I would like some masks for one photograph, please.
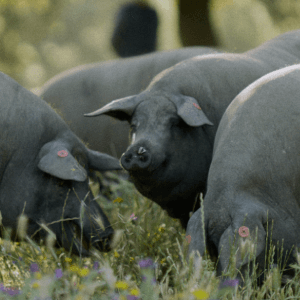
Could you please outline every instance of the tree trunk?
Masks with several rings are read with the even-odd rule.
[[[182,42],[184,46],[192,46],[196,45],[211,46],[219,46],[215,37],[214,38],[213,30],[210,23],[209,16],[209,0],[179,0],[179,14],[180,34]]]

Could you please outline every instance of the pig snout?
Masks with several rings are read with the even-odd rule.
[[[92,245],[97,248],[104,252],[109,252],[111,249],[111,244],[113,237],[113,233],[110,233],[109,235],[105,237],[106,238],[92,240]]]
[[[130,171],[143,170],[147,169],[150,165],[151,161],[151,154],[148,147],[140,145],[133,145],[124,153],[123,154],[121,158],[121,164],[125,170]]]

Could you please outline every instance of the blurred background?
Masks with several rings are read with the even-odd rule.
[[[0,70],[14,78],[22,85],[30,89],[41,86],[46,80],[63,71],[82,64],[102,61],[119,58],[112,41],[115,27],[123,16],[117,15],[121,6],[131,1],[125,0],[0,0]],[[300,1],[291,0],[150,0],[138,1],[138,5],[148,5],[156,11],[158,24],[156,50],[165,50],[179,48],[184,46],[201,45],[218,47],[231,51],[240,52],[248,50],[281,33],[295,29],[300,28]]]

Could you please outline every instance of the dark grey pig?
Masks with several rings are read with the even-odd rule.
[[[220,123],[215,140],[213,157],[208,177],[207,193],[203,201],[204,221],[201,215],[201,209],[194,213],[188,223],[187,234],[191,236],[189,251],[198,250],[202,256],[205,251],[205,242],[211,255],[220,255],[219,262],[219,272],[225,270],[228,266],[231,246],[234,241],[239,250],[236,254],[236,267],[247,268],[248,260],[246,253],[251,246],[261,269],[265,269],[265,247],[271,240],[273,245],[283,245],[283,253],[282,262],[286,261],[287,267],[296,260],[290,253],[294,246],[300,245],[300,237],[299,233],[300,223],[300,157],[299,153],[300,145],[299,131],[300,125],[300,65],[294,65],[271,73],[259,79],[242,91],[233,101],[227,109]],[[277,250],[273,262],[279,265],[278,256]],[[202,235],[205,228],[205,239]],[[246,258],[243,262],[243,251]]]
[[[100,251],[108,251],[113,230],[106,216],[93,198],[89,190],[87,177],[90,169],[102,171],[121,169],[119,163],[115,158],[87,149],[84,145],[71,131],[66,124],[46,103],[24,88],[11,78],[0,72],[0,102],[1,106],[0,117],[0,209],[2,216],[2,224],[12,228],[15,236],[18,216],[23,212],[29,219],[28,232],[29,236],[35,233],[40,228],[39,224],[43,223],[48,224],[56,235],[58,244],[69,250],[74,237],[72,251],[76,254],[88,255],[90,245],[97,247]],[[80,242],[81,223],[79,219],[82,210],[83,243]],[[36,238],[45,236],[45,232],[40,231]],[[62,219],[67,221],[58,221]]]
[[[179,218],[185,228],[189,218],[189,212],[194,209],[196,195],[200,192],[205,194],[207,177],[212,157],[213,145],[219,122],[225,110],[236,95],[251,83],[262,76],[272,71],[291,64],[300,63],[300,30],[281,35],[257,48],[242,54],[218,54],[199,56],[182,62],[164,71],[155,77],[146,90],[139,94],[115,101],[87,116],[95,116],[105,114],[123,120],[127,120],[131,125],[131,145],[123,155],[121,159],[122,166],[129,172],[136,187],[143,195],[159,204],[172,218]]]
[[[114,99],[131,95],[140,92],[147,87],[153,77],[163,70],[185,59],[200,55],[219,52],[211,48],[199,47],[191,47],[182,49],[154,53],[133,58],[122,59],[93,64],[84,65],[70,70],[56,76],[45,84],[38,93],[42,98],[58,111],[74,133],[85,142],[87,143],[89,147],[95,150],[113,155],[119,158],[126,149],[128,144],[129,127],[127,123],[118,122],[109,117],[105,116],[102,118],[91,119],[84,118],[83,114],[97,109],[107,104]]]

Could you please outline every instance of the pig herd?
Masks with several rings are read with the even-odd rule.
[[[76,68],[55,77],[40,89],[37,96],[28,91],[6,75],[0,74],[1,129],[0,150],[0,207],[3,225],[11,227],[16,235],[18,218],[23,212],[28,218],[28,234],[40,233],[35,238],[42,238],[47,233],[37,229],[45,222],[56,235],[58,244],[79,255],[89,255],[92,246],[102,251],[109,251],[113,230],[107,217],[94,199],[88,185],[88,177],[93,169],[101,171],[124,169],[128,172],[136,188],[141,194],[160,205],[171,217],[179,219],[189,238],[189,251],[219,257],[218,274],[227,269],[232,245],[236,246],[237,267],[245,268],[250,258],[244,258],[241,252],[244,244],[254,245],[256,261],[264,270],[265,250],[269,243],[282,243],[288,265],[295,261],[295,256],[287,254],[300,245],[300,137],[300,29],[279,36],[252,50],[241,54],[225,53],[211,48],[197,47],[157,53]],[[83,242],[77,235],[83,229]],[[200,194],[204,195],[201,206],[199,198]],[[61,118],[51,107],[60,112]],[[13,202],[7,207],[7,201]],[[124,138],[129,135],[129,142]]]

